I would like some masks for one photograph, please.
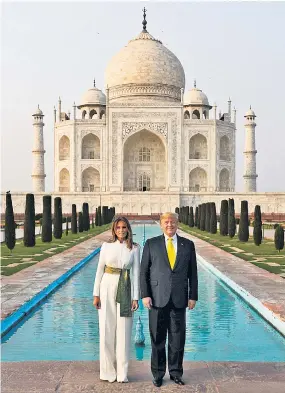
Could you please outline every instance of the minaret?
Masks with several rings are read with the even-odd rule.
[[[257,151],[255,147],[255,129],[256,125],[255,120],[256,115],[250,106],[250,110],[246,112],[245,116],[244,116],[246,120],[245,125],[245,140],[244,163],[244,192],[256,192],[256,179],[258,175],[256,173],[256,155]]]
[[[44,117],[43,113],[38,106],[38,107],[33,115],[34,119],[33,127],[34,125],[34,141],[32,153],[33,153],[33,169],[32,173],[33,189],[34,192],[45,192],[45,178],[46,176],[44,172],[44,157],[45,149],[44,151],[43,129],[44,125],[43,121],[43,117]]]

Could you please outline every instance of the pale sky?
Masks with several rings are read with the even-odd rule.
[[[53,108],[61,96],[63,112],[72,111],[73,101],[78,104],[83,93],[93,86],[93,78],[96,77],[96,86],[104,90],[104,71],[109,59],[142,30],[142,7],[147,7],[147,30],[177,56],[183,65],[186,76],[186,91],[193,86],[193,80],[197,79],[197,86],[207,94],[210,104],[216,102],[219,110],[226,113],[228,97],[237,109],[236,156],[236,191],[243,191],[244,115],[251,105],[257,116],[256,139],[257,155],[258,191],[285,191],[285,120],[285,2],[222,2],[218,3],[194,2],[132,2],[58,2],[2,3],[1,41],[1,129],[2,143],[1,162],[2,178],[1,191],[32,191],[31,173],[32,169],[33,120],[32,115],[38,104],[44,113],[44,127],[46,191],[53,192]]]

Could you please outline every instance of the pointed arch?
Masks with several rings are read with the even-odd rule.
[[[68,137],[64,135],[64,136],[61,137],[59,141],[59,159],[60,161],[69,159],[70,157],[70,141]]]
[[[200,119],[200,114],[199,109],[198,111],[197,109],[193,111],[192,114],[192,119]]]
[[[86,118],[86,114],[87,114],[86,110],[83,110],[82,113],[82,119],[85,119]]]
[[[87,167],[82,173],[82,192],[93,192],[100,191],[100,174],[98,170],[92,167]]]
[[[62,192],[70,192],[70,176],[69,171],[65,168],[64,168],[60,171],[59,176],[59,191]]]
[[[82,140],[82,151],[81,158],[84,159],[100,159],[100,141],[98,137],[91,133],[85,135]]]
[[[223,168],[220,173],[219,178],[219,191],[230,191],[230,174],[228,169],[224,168]]]
[[[90,112],[89,117],[91,119],[98,119],[98,114],[96,110],[94,109],[93,108]]]
[[[220,160],[228,161],[232,160],[230,158],[230,143],[229,138],[225,135],[220,138]]]
[[[189,159],[207,159],[208,154],[208,150],[207,141],[206,137],[198,133],[191,137],[189,143]]]
[[[196,192],[200,192],[207,191],[207,172],[203,169],[199,167],[195,167],[189,174],[189,191]]]
[[[188,110],[187,109],[184,113],[184,119],[190,119],[190,114]]]

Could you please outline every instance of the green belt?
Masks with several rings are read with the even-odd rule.
[[[105,266],[105,270],[104,268],[105,273],[114,274],[120,274],[117,292],[116,297],[116,302],[121,304],[120,305],[120,316],[123,317],[132,317],[131,304],[131,291],[130,270],[128,269],[124,269],[116,268],[108,266]]]

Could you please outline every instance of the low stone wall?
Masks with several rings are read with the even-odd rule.
[[[89,210],[90,214],[94,213],[97,206],[102,205],[111,206],[115,207],[116,213],[146,215],[157,214],[167,211],[174,211],[176,207],[183,206],[191,206],[195,207],[201,203],[210,202],[215,202],[219,214],[221,200],[230,198],[234,198],[235,202],[235,211],[239,215],[241,200],[247,200],[249,204],[249,213],[253,213],[256,204],[260,205],[262,213],[273,215],[285,214],[285,192],[271,193],[233,193],[229,192],[219,193],[186,193],[169,192],[165,193],[147,192],[118,192],[86,193],[82,192],[80,193],[35,193],[35,209],[36,213],[42,213],[42,203],[43,195],[52,195],[52,197],[60,196],[62,199],[62,208],[63,214],[71,214],[71,206],[73,203],[77,205],[77,211],[81,211],[83,202],[89,203]],[[26,193],[12,193],[12,197],[14,213],[19,214],[24,213]],[[1,213],[5,213],[5,193],[1,193]]]

